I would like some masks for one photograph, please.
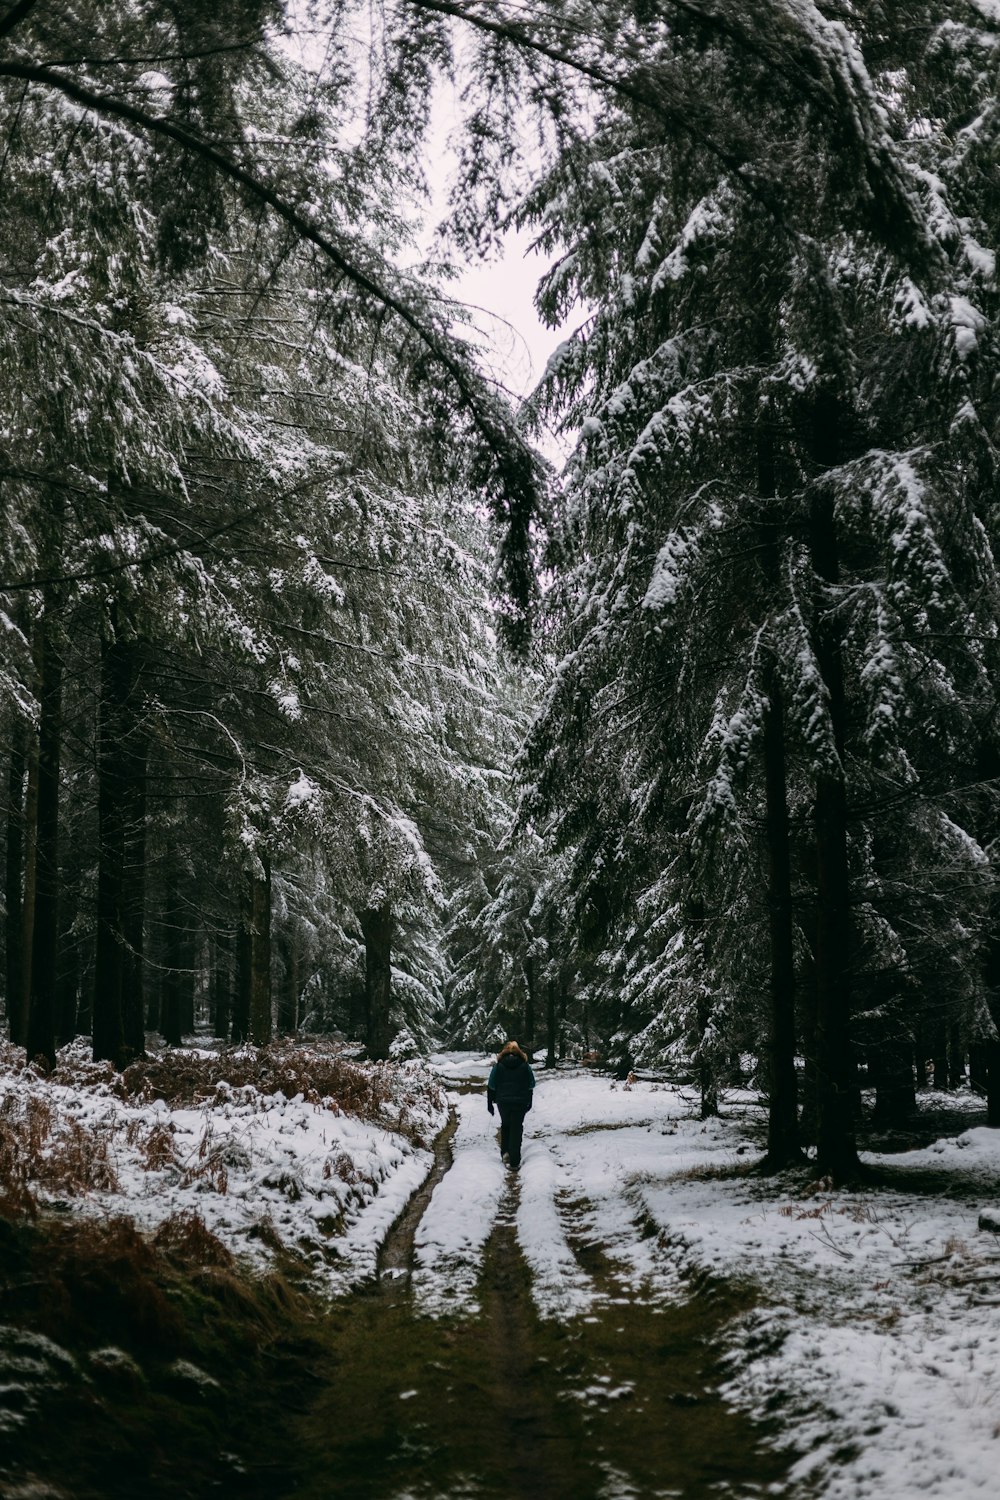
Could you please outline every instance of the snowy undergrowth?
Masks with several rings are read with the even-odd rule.
[[[24,1052],[7,1046],[0,1057],[0,1193],[9,1212],[32,1213],[57,1206],[92,1218],[126,1214],[144,1231],[155,1232],[171,1219],[198,1220],[231,1252],[265,1265],[279,1248],[292,1253],[333,1292],[374,1273],[377,1249],[391,1223],[430,1168],[432,1138],[448,1117],[444,1093],[420,1065],[362,1065],[347,1058],[332,1044],[240,1048],[220,1053],[187,1049],[164,1052],[121,1073],[88,1061],[86,1048],[78,1042],[60,1052],[56,1071],[46,1079],[24,1065]]]

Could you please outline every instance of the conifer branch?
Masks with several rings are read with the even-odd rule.
[[[434,363],[450,378],[458,397],[459,409],[465,410],[492,460],[489,488],[493,491],[495,509],[507,524],[507,536],[501,552],[505,578],[517,609],[526,611],[532,592],[532,573],[527,561],[530,550],[529,527],[541,503],[543,487],[541,463],[486,389],[479,375],[460,352],[460,345],[430,325],[406,298],[392,289],[377,274],[363,267],[309,216],[245,166],[187,128],[110,93],[98,92],[44,65],[9,61],[0,63],[0,76],[41,84],[99,115],[114,117],[155,136],[167,139],[213,168],[258,203],[270,209],[304,241],[315,246],[336,269],[360,291],[396,316],[416,337]]]

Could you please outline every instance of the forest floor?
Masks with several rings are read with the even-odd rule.
[[[38,1079],[10,1050],[0,1080],[0,1495],[6,1500],[101,1500],[219,1495],[390,1500],[756,1496],[966,1500],[993,1492],[1000,1449],[1000,1237],[976,1226],[1000,1193],[1000,1132],[986,1130],[972,1095],[927,1095],[907,1149],[865,1154],[872,1180],[863,1190],[835,1191],[801,1173],[759,1177],[764,1114],[755,1095],[731,1090],[718,1120],[700,1121],[692,1095],[659,1081],[623,1085],[579,1069],[540,1074],[519,1174],[503,1168],[482,1093],[489,1060],[456,1054],[369,1075],[328,1049],[283,1048],[265,1056],[194,1049],[156,1061],[128,1080],[88,1064],[71,1048],[53,1079]]]

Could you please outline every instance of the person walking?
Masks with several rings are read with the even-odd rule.
[[[496,1107],[500,1114],[500,1148],[502,1160],[514,1171],[520,1166],[524,1118],[531,1107],[535,1080],[526,1055],[515,1040],[509,1040],[502,1049],[491,1071],[487,1086],[487,1109],[492,1116]]]

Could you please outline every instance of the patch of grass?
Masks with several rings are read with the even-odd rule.
[[[946,1169],[937,1170],[927,1166],[915,1167],[882,1162],[876,1166],[867,1166],[866,1187],[881,1188],[909,1195],[966,1200],[982,1200],[985,1193],[995,1191],[994,1185],[988,1182],[981,1171],[960,1172],[952,1164]]]
[[[696,1165],[670,1174],[670,1181],[704,1182],[726,1180],[746,1180],[758,1175],[756,1162],[729,1162],[727,1163],[708,1163]]]

